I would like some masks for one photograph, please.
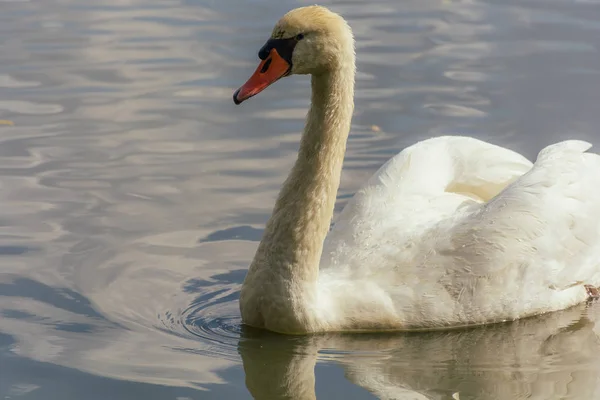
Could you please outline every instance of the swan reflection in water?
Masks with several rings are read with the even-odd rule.
[[[293,337],[244,328],[238,347],[245,371],[247,388],[255,399],[316,399],[314,369],[318,360],[328,359],[342,365],[347,379],[382,399],[408,400],[443,399],[497,399],[501,400],[532,399],[600,399],[600,304],[585,304],[564,311],[509,323],[442,332],[379,334],[333,334]]]

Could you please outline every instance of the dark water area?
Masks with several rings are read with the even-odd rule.
[[[586,305],[539,318],[467,330],[421,334],[283,336],[241,328],[238,306],[239,290],[279,188],[293,162],[309,99],[309,80],[303,76],[283,80],[253,100],[236,107],[230,97],[256,67],[256,53],[268,37],[275,21],[289,9],[312,2],[261,0],[0,0],[0,399],[316,399],[600,399],[600,305]],[[576,137],[600,145],[600,2],[589,0],[385,1],[331,0],[321,2],[345,16],[357,38],[356,108],[338,201],[338,210],[385,160],[416,141],[438,135],[465,134],[513,149],[533,159],[542,146]]]

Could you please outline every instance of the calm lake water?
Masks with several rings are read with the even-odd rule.
[[[583,306],[545,317],[483,328],[431,334],[282,336],[242,329],[238,309],[238,292],[279,188],[293,162],[309,98],[309,81],[305,76],[286,79],[239,107],[230,98],[257,66],[257,54],[275,22],[286,10],[313,2],[269,0],[0,0],[0,387],[0,399],[147,399],[438,399],[600,399],[600,305]],[[357,38],[358,70],[355,114],[337,209],[386,159],[417,140],[444,134],[467,134],[520,151],[532,159],[544,145],[574,136],[600,145],[600,2],[592,0],[382,0],[322,1],[348,18]]]

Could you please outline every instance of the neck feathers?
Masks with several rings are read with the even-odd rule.
[[[354,62],[344,64],[351,66],[312,77],[312,104],[308,114],[297,160],[280,193],[271,218],[267,224],[264,235],[251,268],[270,268],[284,279],[297,283],[305,283],[316,282],[324,240],[329,229],[333,213],[353,110]]]

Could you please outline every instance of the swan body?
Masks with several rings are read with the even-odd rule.
[[[506,321],[567,308],[590,299],[590,288],[600,284],[600,156],[585,152],[592,146],[584,141],[569,140],[543,148],[534,164],[515,152],[469,137],[440,137],[422,141],[402,151],[379,169],[348,203],[330,229],[353,107],[355,61],[353,34],[343,18],[323,7],[313,6],[292,10],[277,23],[271,38],[261,50],[262,63],[247,83],[233,97],[238,104],[286,74],[312,74],[312,100],[297,160],[282,189],[242,288],[240,306],[244,324],[288,334],[337,331],[428,330]]]

